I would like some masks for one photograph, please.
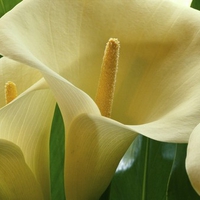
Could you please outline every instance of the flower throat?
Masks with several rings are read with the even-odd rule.
[[[96,99],[95,101],[98,106],[100,111],[103,116],[107,117],[111,117],[112,108],[114,95],[115,87],[116,83],[116,79],[118,68],[119,53],[120,45],[118,39],[112,38],[110,38],[106,45],[104,53],[100,76],[97,90]]]

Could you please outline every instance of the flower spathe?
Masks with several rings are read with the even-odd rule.
[[[40,186],[45,197],[45,199],[50,199],[49,160],[49,136],[55,103],[54,99],[39,71],[29,67],[23,64],[7,58],[0,58],[0,74],[1,78],[0,82],[1,94],[0,103],[1,107],[0,112],[0,138],[11,142],[20,147],[23,153],[23,155],[28,166],[31,170]],[[9,104],[5,105],[5,96],[4,92],[5,83],[11,80],[16,84],[19,96]],[[24,174],[16,185],[20,186],[26,176]],[[5,194],[9,196],[0,197],[0,199],[11,198],[8,193]],[[14,167],[7,165],[7,169]],[[0,184],[4,184],[3,180],[2,178]],[[9,182],[10,186],[12,189],[12,182]],[[4,142],[4,146],[8,145]],[[12,196],[15,200],[14,194]],[[22,168],[21,172],[23,172]]]
[[[199,20],[200,15],[198,11],[167,1],[129,1],[125,2],[121,0],[111,1],[77,1],[59,0],[55,1],[43,0],[25,0],[0,20],[0,50],[1,54],[12,59],[26,64],[39,70],[47,82],[59,105],[64,119],[66,132],[66,144],[65,175],[66,197],[73,199],[79,199],[98,198],[109,183],[118,162],[123,154],[135,137],[137,132],[157,140],[172,142],[187,142],[192,131],[199,121],[200,109],[199,55],[200,51],[199,47],[200,39],[199,31],[200,25]],[[119,38],[121,46],[118,74],[113,107],[112,120],[102,117],[97,106],[93,100],[96,92],[104,48],[107,40],[112,37]],[[122,140],[124,145],[122,149],[118,148],[123,144],[116,140],[111,143],[109,137],[115,137],[111,130],[115,130],[115,134]],[[84,162],[88,162],[96,163],[94,171],[87,170],[87,166]],[[81,142],[75,136],[81,134],[89,138]],[[117,158],[108,166],[107,162],[114,154]],[[79,148],[89,156],[84,159],[78,150]],[[71,177],[67,171],[73,172],[73,188],[70,183]],[[106,148],[100,148],[101,144],[105,145],[109,143]],[[91,136],[95,134],[93,144],[91,141]],[[104,160],[102,155],[108,155],[108,159]],[[91,143],[92,151],[87,152]],[[78,164],[76,170],[71,170]],[[66,145],[72,141],[72,145]],[[80,173],[81,169],[85,173]],[[91,130],[93,126],[97,127]],[[115,151],[111,150],[116,147]]]

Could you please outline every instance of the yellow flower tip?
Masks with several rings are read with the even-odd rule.
[[[14,100],[17,96],[17,91],[16,84],[11,81],[8,81],[5,85],[5,98],[6,104],[7,104]]]
[[[115,86],[116,82],[116,77],[118,69],[119,52],[120,46],[119,40],[115,38],[110,38],[106,46],[104,53],[103,60],[101,68],[101,72],[98,85],[96,97],[96,103],[98,106],[100,110],[102,115],[106,117],[111,117],[112,107],[114,95]]]

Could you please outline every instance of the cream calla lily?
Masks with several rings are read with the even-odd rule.
[[[1,78],[0,82],[1,94],[0,103],[1,107],[0,112],[0,138],[13,142],[21,148],[26,162],[33,173],[36,179],[39,183],[46,200],[50,198],[49,156],[49,136],[54,109],[55,105],[55,101],[39,71],[20,63],[6,58],[0,58],[0,74]],[[13,81],[17,86],[18,97],[6,106],[5,104],[5,98],[4,89],[6,81]],[[18,183],[16,182],[20,187],[21,182],[26,176],[22,176]],[[0,184],[5,184],[2,181]],[[8,196],[7,198],[12,198]]]
[[[123,154],[135,137],[137,132],[157,140],[172,142],[187,142],[193,129],[199,123],[200,107],[199,54],[200,36],[199,32],[200,26],[200,12],[187,7],[175,4],[168,0],[142,1],[124,1],[120,0],[112,1],[85,1],[77,0],[73,1],[63,0],[52,1],[46,0],[25,0],[0,20],[0,52],[4,56],[28,65],[40,71],[54,94],[55,98],[59,105],[63,116],[66,130],[65,187],[67,198],[76,199],[96,199],[108,185],[118,163]],[[107,40],[112,37],[119,38],[121,45],[119,67],[113,108],[112,119],[102,117],[98,108],[93,100],[96,92],[104,48]],[[87,163],[92,163],[94,169],[88,169]],[[27,119],[27,130],[29,124]]]

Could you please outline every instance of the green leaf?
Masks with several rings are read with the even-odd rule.
[[[16,5],[20,2],[22,1],[20,0],[0,0],[0,17],[1,17],[7,12],[10,10]]]
[[[128,151],[124,158],[124,165],[122,165],[122,160],[112,181],[111,188],[111,200],[128,200],[133,199],[142,200],[157,199],[159,200],[166,199],[166,191],[168,180],[172,165],[175,153],[175,146],[174,144],[158,142],[147,138],[143,136],[138,136]],[[121,169],[119,169],[120,165],[121,165]]]
[[[176,150],[176,154],[173,165],[168,186],[168,196],[167,200],[199,200],[200,198],[194,190],[191,185],[186,172],[185,165],[185,160],[186,156],[187,146],[186,144],[177,144]]]
[[[59,107],[56,105],[54,116],[52,124],[50,139],[50,167],[51,187],[51,199],[54,200],[65,200],[64,183],[64,152],[65,138],[65,134],[64,125],[61,113]]]
[[[199,10],[200,10],[200,0],[193,0],[191,4],[191,7],[196,9]]]

